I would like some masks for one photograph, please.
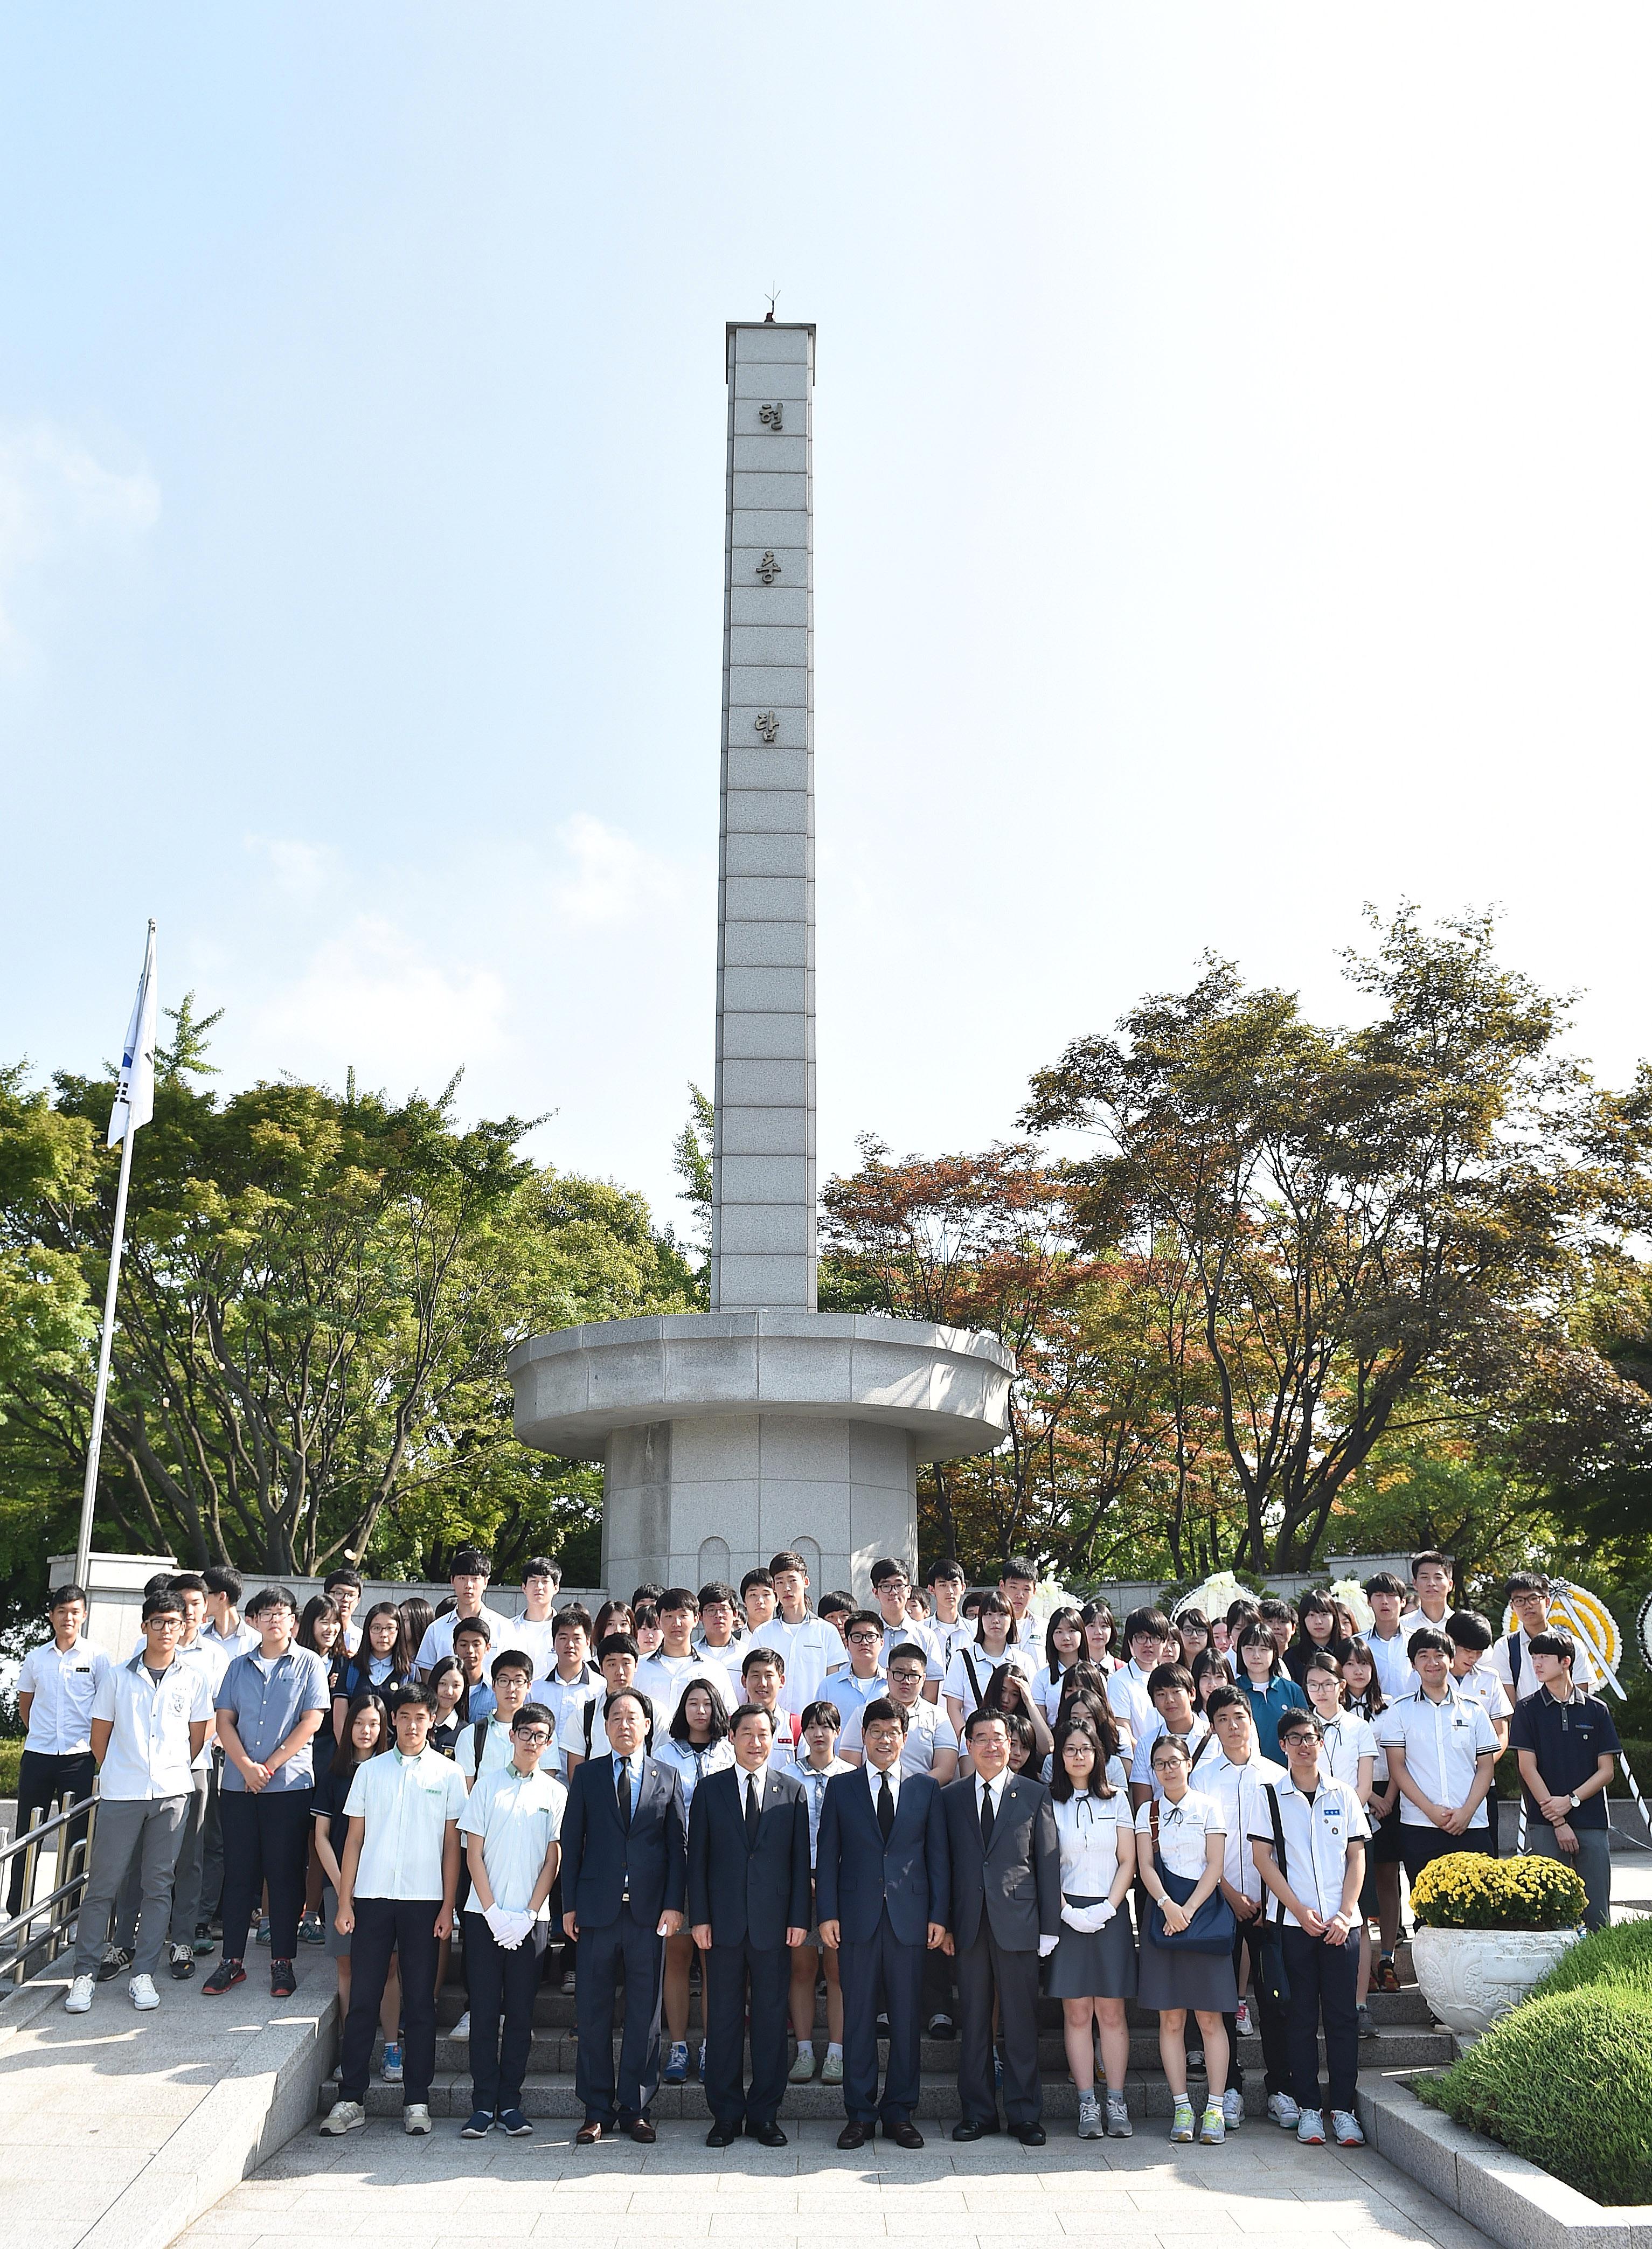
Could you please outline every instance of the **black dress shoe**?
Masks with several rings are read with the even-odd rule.
[[[645,2115],[622,2115],[618,2120],[619,2131],[638,2143],[647,2145],[655,2144],[657,2137],[656,2129]]]
[[[725,2149],[732,2145],[740,2136],[742,2129],[739,2123],[726,2123],[719,2122],[713,2123],[706,2138],[705,2145],[715,2149]]]
[[[976,2141],[982,2137],[997,2134],[1001,2129],[997,2122],[983,2122],[969,2118],[963,2118],[953,2129],[951,2136],[954,2142],[966,2142]]]
[[[777,2123],[755,2124],[748,2121],[746,2127],[746,2136],[757,2141],[759,2144],[770,2149],[782,2148],[788,2144],[788,2136]]]
[[[863,2123],[851,2120],[843,2129],[836,2143],[840,2150],[851,2150],[862,2149],[871,2137],[871,2129]]]
[[[882,2129],[883,2138],[905,2149],[912,2150],[921,2149],[926,2145],[924,2136],[910,2119],[893,2125],[885,2124]]]
[[[1017,2124],[1012,2127],[1015,2136],[1022,2146],[1031,2148],[1043,2146],[1046,2142],[1047,2135],[1042,2123],[1035,2121]]]

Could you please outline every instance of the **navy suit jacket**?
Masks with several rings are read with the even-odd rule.
[[[960,1948],[974,1944],[984,1913],[995,1942],[1006,1951],[1036,1951],[1040,1935],[1060,1935],[1062,1902],[1059,1839],[1049,1789],[1025,1775],[1005,1777],[989,1854],[983,1851],[974,1775],[949,1783],[941,1792],[949,1846],[950,1898],[947,1922]]]
[[[652,1926],[664,1910],[681,1910],[685,1905],[686,1832],[679,1777],[673,1768],[645,1757],[629,1837],[621,1826],[611,1752],[606,1752],[580,1764],[571,1778],[561,1832],[561,1881],[564,1898],[582,1927],[603,1928],[618,1919],[627,1872],[634,1917]]]
[[[903,1944],[925,1946],[929,1922],[945,1923],[948,1894],[948,1846],[940,1786],[926,1773],[900,1777],[894,1823],[886,1846],[877,1819],[874,1797],[864,1768],[834,1777],[824,1792],[816,1854],[816,1917],[839,1921],[845,1943],[868,1942],[876,1936],[885,1905],[895,1936]]]
[[[701,1780],[694,1791],[689,1821],[688,1887],[690,1927],[710,1924],[717,1946],[749,1943],[761,1950],[784,1948],[786,1929],[810,1926],[810,1854],[807,1798],[802,1785],[789,1776],[766,1770],[755,1848],[748,1846],[737,1770],[727,1767]]]

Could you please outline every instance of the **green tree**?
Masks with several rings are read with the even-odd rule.
[[[1120,1035],[1084,1038],[1036,1078],[1022,1123],[1036,1131],[1077,1127],[1098,1135],[1098,1152],[1075,1166],[1084,1246],[1175,1242],[1216,1389],[1223,1443],[1244,1510],[1238,1560],[1259,1568],[1298,1566],[1316,1555],[1343,1487],[1368,1459],[1406,1397],[1429,1379],[1482,1398],[1507,1379],[1535,1324],[1552,1330],[1605,1206],[1607,1184],[1587,1146],[1597,1115],[1581,1074],[1555,1054],[1560,1005],[1496,958],[1490,918],[1473,916],[1427,931],[1408,906],[1382,932],[1373,957],[1347,956],[1350,980],[1377,1007],[1373,1021],[1352,1030],[1311,1024],[1291,994],[1249,988],[1231,964],[1213,959],[1190,993],[1146,999],[1125,1019]]]

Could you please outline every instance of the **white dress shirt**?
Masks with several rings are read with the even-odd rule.
[[[1273,1785],[1278,1804],[1284,1850],[1284,1876],[1298,1899],[1325,1920],[1339,1911],[1349,1845],[1367,1836],[1368,1823],[1353,1787],[1337,1779],[1320,1779],[1311,1800],[1297,1789],[1288,1775]],[[1269,1805],[1263,1794],[1253,1809],[1252,1839],[1272,1844],[1277,1853]],[[1300,1928],[1299,1916],[1284,1909],[1282,1925]]]
[[[1373,1631],[1364,1636],[1370,1649],[1377,1681],[1386,1702],[1392,1702],[1414,1691],[1417,1683],[1407,1651],[1408,1634],[1403,1624],[1390,1639],[1384,1640]]]
[[[1106,1777],[1113,1793],[1105,1798],[1086,1790],[1053,1805],[1061,1854],[1061,1887],[1065,1898],[1105,1899],[1118,1872],[1119,1828],[1131,1826],[1133,1819],[1123,1763],[1117,1757],[1109,1760]]]
[[[1263,1902],[1265,1891],[1250,1848],[1250,1837],[1260,1819],[1268,1822],[1267,1801],[1261,1792],[1265,1783],[1279,1784],[1289,1777],[1285,1765],[1263,1757],[1255,1749],[1243,1764],[1233,1764],[1217,1742],[1201,1757],[1197,1775],[1198,1789],[1222,1804],[1226,1819],[1223,1877],[1229,1886],[1249,1899]]]
[[[666,1731],[689,1685],[699,1680],[712,1688],[726,1709],[727,1675],[723,1668],[694,1650],[682,1656],[669,1656],[662,1649],[637,1665],[634,1682],[638,1690],[649,1695],[653,1707],[656,1731]]]
[[[757,1812],[761,1812],[764,1800],[764,1780],[766,1767],[761,1765],[753,1772],[737,1764],[736,1768],[742,1817],[746,1814],[747,1806],[754,1790]]]
[[[1420,1688],[1383,1710],[1376,1724],[1381,1745],[1403,1749],[1408,1777],[1430,1801],[1453,1810],[1467,1801],[1481,1751],[1497,1750],[1490,1718],[1481,1702],[1458,1694],[1454,1682],[1449,1682],[1444,1697],[1436,1704]],[[1401,1826],[1432,1828],[1434,1822],[1402,1790],[1400,1796]],[[1471,1829],[1488,1826],[1487,1799],[1482,1799],[1469,1824]]]
[[[781,1707],[797,1715],[820,1696],[829,1667],[843,1654],[843,1643],[835,1628],[809,1612],[796,1624],[788,1624],[778,1614],[764,1630],[763,1640],[782,1655],[786,1667],[780,1694]]]
[[[429,1671],[443,1657],[453,1654],[453,1635],[458,1624],[464,1621],[454,1609],[435,1619],[426,1630],[415,1657],[415,1668],[422,1673]],[[510,1637],[513,1620],[483,1605],[478,1613],[479,1620],[487,1624],[491,1635],[487,1659],[519,1644]]]
[[[1177,1805],[1164,1799],[1158,1804],[1158,1854],[1166,1869],[1184,1879],[1197,1880],[1204,1874],[1207,1861],[1206,1839],[1212,1833],[1224,1837],[1224,1861],[1228,1813],[1221,1800],[1189,1787]],[[1151,1801],[1141,1804],[1135,1817],[1142,1852],[1150,1858],[1153,1851],[1152,1820],[1154,1806]]]
[[[455,1762],[428,1747],[410,1759],[394,1748],[360,1764],[352,1777],[345,1807],[348,1816],[362,1818],[366,1827],[354,1888],[359,1897],[439,1902],[444,1893],[443,1862],[445,1826],[460,1819],[467,1806],[465,1783]]]
[[[937,1750],[958,1750],[958,1736],[944,1709],[920,1697],[909,1709],[909,1722],[903,1741],[900,1765],[903,1773],[927,1773],[932,1770]],[[846,1715],[839,1746],[843,1754],[864,1751],[862,1710],[858,1707]]]
[[[1140,1668],[1132,1659],[1117,1667],[1107,1677],[1107,1701],[1116,1718],[1129,1730],[1132,1747],[1139,1741],[1145,1730],[1151,1729],[1159,1716],[1147,1690],[1146,1681],[1150,1675]]]
[[[1489,1664],[1504,1687],[1511,1705],[1538,1691],[1540,1685],[1530,1661],[1530,1635],[1522,1626],[1515,1635],[1518,1660],[1511,1666],[1509,1653],[1509,1634],[1500,1635],[1482,1663]],[[1593,1692],[1597,1688],[1594,1673],[1581,1643],[1577,1641],[1572,1672],[1573,1685]],[[1553,1628],[1571,1630],[1564,1625]]]
[[[24,1747],[38,1755],[65,1756],[90,1753],[90,1723],[97,1689],[111,1666],[111,1658],[81,1634],[67,1651],[59,1650],[54,1639],[29,1651],[23,1660],[16,1683],[16,1693],[33,1695]]]
[[[561,1784],[539,1769],[524,1776],[512,1762],[507,1768],[486,1773],[476,1785],[458,1820],[461,1836],[479,1835],[489,1886],[498,1906],[510,1911],[526,1912],[551,1842],[559,1840],[567,1796]],[[548,1897],[538,1909],[537,1919],[549,1920]]]
[[[862,1768],[866,1777],[875,1812],[880,1799],[883,1784],[887,1781],[891,1799],[897,1811],[902,1777],[898,1757],[886,1774],[877,1770],[868,1759]]]

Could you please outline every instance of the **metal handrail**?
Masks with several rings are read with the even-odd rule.
[[[17,1915],[0,1918],[0,1947],[15,1939],[15,1952],[1,1971],[10,1989],[0,1991],[0,2005],[21,1988],[37,1966],[48,1964],[66,1950],[86,1885],[99,1795],[96,1785],[89,1795],[68,1801],[48,1819],[32,1813],[27,1831],[0,1847],[0,1895],[9,1881],[12,1863],[21,1856],[24,1863],[23,1908]],[[60,1856],[58,1872],[61,1879],[46,1896],[35,1900],[32,1893],[42,1842],[57,1832],[83,1825],[85,1829]],[[33,1925],[45,1915],[45,1926],[38,1931]]]

